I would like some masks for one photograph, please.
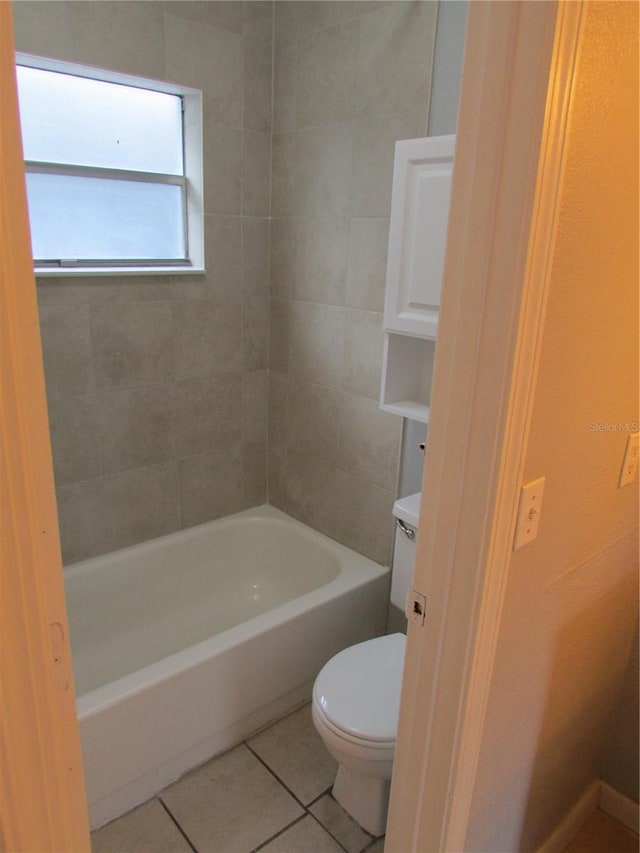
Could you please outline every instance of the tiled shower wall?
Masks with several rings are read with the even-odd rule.
[[[16,49],[201,88],[204,96],[204,144],[207,275],[201,276],[42,279],[37,284],[64,562],[122,547],[264,502],[266,495],[268,324],[268,256],[273,6],[271,2],[51,2],[14,2]]]
[[[203,276],[41,279],[38,290],[58,503],[65,563],[115,549],[262,503],[267,497],[267,434],[270,502],[381,563],[391,559],[391,508],[396,492],[401,420],[377,410],[382,347],[382,315],[394,140],[426,134],[437,3],[429,2],[242,2],[158,2],[73,2],[18,0],[13,5],[17,49],[192,86],[203,89],[207,275]]]
[[[426,135],[437,5],[430,2],[275,2],[271,255],[271,300],[269,426],[269,502],[382,564],[390,560],[392,535],[391,509],[396,493],[402,420],[378,409],[383,339],[382,322],[394,144],[396,140]]]

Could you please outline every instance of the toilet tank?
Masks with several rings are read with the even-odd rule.
[[[416,552],[416,541],[419,519],[421,492],[398,499],[393,506],[393,514],[396,520],[396,528],[392,572],[392,579],[390,599],[393,605],[405,612],[407,597],[412,585],[413,574]]]

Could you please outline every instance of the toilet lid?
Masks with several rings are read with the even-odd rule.
[[[313,691],[315,703],[334,726],[348,734],[371,741],[393,741],[396,737],[406,636],[402,634],[392,634],[349,647],[336,655],[323,667],[316,680]]]

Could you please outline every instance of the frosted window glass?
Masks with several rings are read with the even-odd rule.
[[[183,175],[182,124],[182,105],[180,96],[18,65],[17,72],[24,154],[26,160]]]
[[[82,260],[184,260],[186,253],[184,237],[182,188],[176,185],[47,174],[27,173],[27,187],[34,258],[41,260],[75,259]]]

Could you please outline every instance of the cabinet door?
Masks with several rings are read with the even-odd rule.
[[[447,229],[455,135],[396,142],[389,242],[384,323],[387,330],[432,338],[436,336]]]

